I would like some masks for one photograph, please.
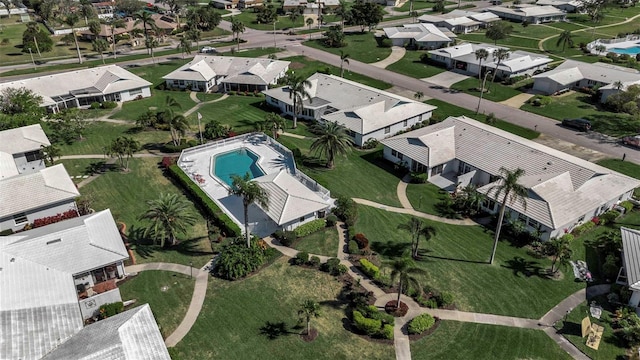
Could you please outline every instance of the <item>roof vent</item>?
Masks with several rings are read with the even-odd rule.
[[[553,162],[552,161],[548,161],[547,164],[548,165],[553,165]]]
[[[51,240],[46,242],[46,245],[49,245],[61,242],[61,239],[54,239],[56,240]]]
[[[11,258],[10,261],[11,262],[15,262],[15,258]]]

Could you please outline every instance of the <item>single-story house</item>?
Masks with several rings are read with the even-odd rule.
[[[418,20],[422,23],[427,23],[432,24],[438,27],[444,27],[457,34],[462,33],[464,34],[475,31],[481,28],[485,28],[492,22],[500,20],[498,16],[492,13],[483,13],[461,10],[456,9],[448,13],[435,15],[425,14],[419,17]]]
[[[239,0],[211,0],[210,5],[211,3],[213,7],[220,9],[225,9],[229,10],[234,9],[238,7]]]
[[[500,17],[490,12],[478,12],[480,13],[472,12],[468,12],[470,13],[466,16],[472,19],[482,23],[481,27],[486,28],[491,25],[491,23],[495,22],[500,20]]]
[[[420,48],[434,49],[449,45],[456,36],[452,34],[444,34],[449,29],[439,28],[432,24],[426,24],[418,23],[416,24],[405,24],[400,27],[388,27],[383,29],[384,32],[387,38],[389,38],[394,46],[403,46],[407,45],[412,46],[416,46]]]
[[[262,6],[263,4],[263,0],[239,0],[238,5],[238,9],[244,9],[249,8]]]
[[[175,88],[190,89],[196,91],[211,91],[217,86],[220,91],[246,91],[250,92],[266,90],[271,85],[275,85],[279,79],[286,75],[290,62],[263,58],[251,58],[220,56],[196,55],[192,60],[170,73],[164,76],[168,88]]]
[[[23,127],[0,131],[0,180],[22,174],[34,173],[45,168],[45,163],[42,157],[42,147],[51,145],[40,124],[35,124]]]
[[[112,33],[110,24],[100,24],[100,31],[97,35],[98,38],[102,38],[111,43],[113,33],[117,35],[130,33],[134,29],[144,30],[144,23],[136,23],[136,19],[131,17],[123,18],[124,22],[124,27],[120,28],[115,28]],[[151,17],[155,26],[153,29],[147,27],[149,33],[161,36],[171,34],[179,26],[173,17],[161,14],[157,14],[153,13]],[[97,37],[87,28],[86,28],[78,32],[85,39],[92,40]]]
[[[474,75],[488,71],[497,71],[497,78],[507,78],[515,76],[527,75],[531,75],[537,70],[542,69],[553,60],[546,56],[519,50],[509,52],[509,58],[500,62],[499,67],[492,53],[498,49],[509,49],[503,47],[487,44],[464,43],[464,44],[429,51],[430,60],[444,64],[447,68]],[[476,57],[475,52],[480,49],[485,49],[489,53],[489,57],[481,63]]]
[[[600,98],[602,102],[606,101],[607,97],[624,89],[628,86],[640,81],[640,73],[639,71],[610,64],[600,63],[595,63],[591,64],[579,61],[567,60],[555,69],[533,76],[534,81],[533,90],[537,91],[544,94],[553,94],[563,90],[575,88],[590,88],[597,87],[601,89],[602,94]],[[618,81],[622,84],[618,90]]]
[[[334,9],[340,6],[340,0],[319,0],[314,2],[310,2],[307,0],[284,0],[282,8],[284,12],[288,12],[296,9],[300,7],[309,8],[313,5],[320,5],[322,9]]]
[[[623,266],[618,277],[618,281],[628,286],[632,293],[631,297],[628,303],[629,306],[640,307],[640,231],[624,227],[621,227],[622,251],[622,256]]]
[[[284,170],[278,172],[269,174],[253,179],[261,188],[265,190],[269,198],[269,204],[268,208],[263,210],[281,229],[288,230],[292,230],[305,223],[320,218],[324,218],[332,204],[331,198],[323,198],[319,194],[303,184],[298,178]]]
[[[16,231],[21,230],[28,224],[32,224],[35,220],[64,213],[68,211],[77,211],[75,200],[80,194],[67,172],[62,163],[50,167],[41,169],[36,172],[10,177],[0,180],[0,227],[0,231]]]
[[[416,124],[429,119],[433,111],[436,107],[332,75],[316,73],[307,79],[312,84],[307,90],[310,96],[303,101],[303,110],[299,117],[310,120],[336,122],[346,127],[355,144],[361,147],[368,139],[375,139],[379,140],[411,127]],[[281,87],[264,91],[267,104],[277,108],[284,114],[293,115],[293,105],[289,87]]]
[[[116,101],[128,101],[151,96],[150,87],[151,83],[132,73],[116,65],[107,65],[98,67],[65,72],[0,83],[0,90],[7,88],[27,88],[43,98],[42,106],[55,113],[63,109],[90,106],[93,102]]]
[[[553,6],[539,6],[528,4],[511,7],[495,6],[486,8],[485,11],[491,12],[503,19],[513,21],[522,22],[526,21],[531,24],[538,24],[542,23],[564,21],[566,18],[566,13]]]
[[[496,196],[493,187],[501,183],[499,168],[504,167],[511,170],[521,167],[525,172],[518,182],[527,189],[526,208],[518,201],[507,204],[508,215],[513,219],[520,219],[530,231],[539,230],[543,232],[543,240],[560,236],[584,222],[609,210],[620,202],[630,198],[635,188],[640,186],[640,181],[606,168],[526,139],[467,117],[448,117],[442,122],[382,140],[384,158],[393,162],[404,164],[409,170],[428,174],[429,181],[443,188],[454,190],[472,184],[476,185],[479,192],[488,196],[482,207],[492,213],[498,212],[502,198]]]
[[[573,0],[538,0],[535,5],[542,6],[552,6],[558,9],[568,13],[572,13],[579,12],[583,5],[581,1]]]

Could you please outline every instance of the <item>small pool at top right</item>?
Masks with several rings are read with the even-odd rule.
[[[640,54],[640,46],[632,46],[634,47],[624,48],[613,48],[609,49],[610,51],[618,54],[622,54],[635,55]]]

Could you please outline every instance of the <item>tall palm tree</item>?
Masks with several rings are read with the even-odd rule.
[[[415,99],[419,101],[424,97],[424,93],[421,91],[417,91],[414,95],[414,99]]]
[[[151,13],[142,10],[134,14],[135,19],[134,25],[143,24],[143,28],[145,40],[145,44],[149,50],[149,45],[152,45],[149,40],[149,31],[156,29],[155,21],[152,17]]]
[[[63,23],[71,28],[72,33],[76,47],[79,64],[82,64],[83,60],[82,59],[76,34],[75,27],[79,20],[78,14],[72,13],[70,14],[69,14],[64,18]]]
[[[478,64],[478,69],[479,67],[478,74],[480,84],[479,87],[482,87],[482,62],[486,60],[489,56],[489,52],[485,48],[481,48],[475,51],[475,59],[479,61]],[[481,89],[482,92],[485,89]]]
[[[335,14],[336,15],[340,17],[340,27],[342,31],[344,28],[344,24],[345,18],[349,12],[349,11],[346,6],[346,1],[344,0],[339,0],[339,6],[335,8],[334,12]]]
[[[412,275],[424,274],[424,270],[416,267],[415,262],[409,257],[404,257],[387,263],[393,268],[390,277],[392,282],[398,281],[398,291],[396,308],[400,308],[400,304],[401,294],[411,285],[420,290],[420,285],[418,280]]]
[[[349,65],[349,61],[350,55],[346,53],[345,54],[343,50],[340,50],[340,58],[341,62],[340,67],[340,77],[343,77],[344,71],[343,66],[346,62],[347,65]]]
[[[112,43],[114,59],[117,59],[117,48],[116,50],[117,39],[115,31],[119,28],[123,28],[127,27],[123,19],[112,19],[112,20],[108,22],[111,31]]]
[[[190,203],[176,193],[170,193],[168,194],[161,194],[159,198],[147,202],[148,208],[146,212],[140,216],[140,220],[146,220],[150,221],[144,232],[144,236],[154,236],[155,240],[160,240],[160,245],[164,247],[167,239],[170,246],[175,244],[177,235],[184,234],[188,231],[189,227],[195,225],[197,219],[190,207]]]
[[[556,43],[556,47],[560,46],[561,43],[562,45],[562,50],[564,53],[567,43],[569,46],[573,46],[573,42],[572,35],[571,31],[567,30],[565,30],[560,34]]]
[[[184,59],[185,57],[185,53],[187,54],[191,54],[191,41],[185,37],[183,36],[180,40],[179,44],[176,48],[180,50],[182,54],[182,58]]]
[[[622,81],[618,80],[616,81],[612,84],[613,86],[616,90],[620,90],[624,85]]]
[[[572,254],[571,243],[567,236],[564,236],[550,240],[547,249],[549,249],[553,259],[552,260],[551,273],[556,274],[560,268],[568,264]]]
[[[278,131],[284,128],[285,122],[284,118],[277,114],[273,113],[268,113],[263,121],[258,123],[260,131],[271,131],[273,139],[276,139]]]
[[[297,118],[298,114],[302,112],[303,108],[303,102],[305,98],[308,98],[310,103],[311,101],[310,95],[305,88],[309,88],[312,86],[311,82],[305,79],[298,75],[290,74],[284,78],[285,85],[289,87],[289,98],[293,100],[293,128],[297,128]]]
[[[314,21],[313,18],[309,17],[305,20],[305,22],[309,29],[310,31],[312,24],[313,26]]]
[[[167,119],[173,144],[176,146],[180,145],[182,137],[185,135],[190,126],[188,121],[184,115],[180,114],[174,114],[171,109],[169,112],[169,118]]]
[[[337,155],[344,155],[349,151],[352,141],[344,127],[336,122],[325,122],[316,126],[318,136],[310,146],[310,150],[326,156],[327,160],[327,168],[332,169],[334,166],[334,160]]]
[[[239,47],[240,42],[239,35],[245,31],[245,26],[243,22],[237,19],[232,16],[231,19],[231,30],[234,35],[235,35],[237,44],[237,49],[239,52],[240,48]]]
[[[498,68],[502,62],[502,61],[507,60],[510,56],[510,54],[509,49],[504,48],[501,48],[494,50],[492,54],[494,62],[496,63],[495,70],[492,77],[492,83],[496,81],[495,80],[498,70]],[[483,90],[485,89],[480,89]]]
[[[424,236],[427,241],[436,233],[436,229],[433,226],[425,225],[422,220],[415,217],[411,217],[407,223],[400,224],[396,227],[400,230],[404,230],[408,231],[411,235],[411,254],[413,258],[417,258],[418,256],[419,241],[421,236]]]
[[[80,8],[80,12],[83,17],[84,17],[85,25],[89,25],[89,19],[91,19],[95,17],[97,17],[96,11],[91,2],[92,1],[86,0],[80,0],[81,7]]]
[[[300,306],[298,311],[298,315],[302,317],[306,320],[306,334],[309,335],[310,331],[310,324],[311,318],[316,318],[320,316],[320,305],[316,302],[312,300],[305,300]]]
[[[150,54],[152,58],[153,63],[155,64],[154,52],[154,48],[156,48],[160,45],[158,40],[154,37],[150,37],[145,41],[145,45],[150,52]]]
[[[251,181],[251,175],[247,173],[242,177],[236,175],[232,175],[232,185],[229,190],[229,194],[232,195],[240,196],[242,199],[244,210],[244,214],[245,234],[248,248],[252,245],[250,241],[251,237],[248,228],[249,219],[248,216],[248,208],[252,203],[256,203],[266,210],[269,204],[269,198],[267,192],[255,182]]]
[[[99,52],[102,60],[103,64],[105,64],[104,56],[104,52],[108,50],[109,46],[109,45],[106,40],[102,39],[103,38],[99,38],[93,41],[92,42],[92,46],[94,51]]]
[[[196,42],[196,48],[199,48],[199,42],[202,38],[202,31],[194,27],[190,29],[185,32],[185,37],[190,40]]]
[[[525,210],[526,210],[526,198],[528,195],[528,190],[523,186],[518,183],[519,178],[523,176],[525,172],[522,168],[518,168],[514,170],[509,170],[502,166],[499,170],[501,178],[498,184],[494,185],[489,189],[489,193],[493,195],[496,200],[503,194],[498,220],[492,252],[489,263],[493,264],[502,225],[507,202],[512,203],[517,201],[521,201]]]

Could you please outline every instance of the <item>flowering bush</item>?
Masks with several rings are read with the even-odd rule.
[[[36,228],[48,225],[62,221],[68,219],[74,218],[79,216],[78,213],[74,208],[63,213],[60,213],[55,215],[34,220],[32,228]]]

